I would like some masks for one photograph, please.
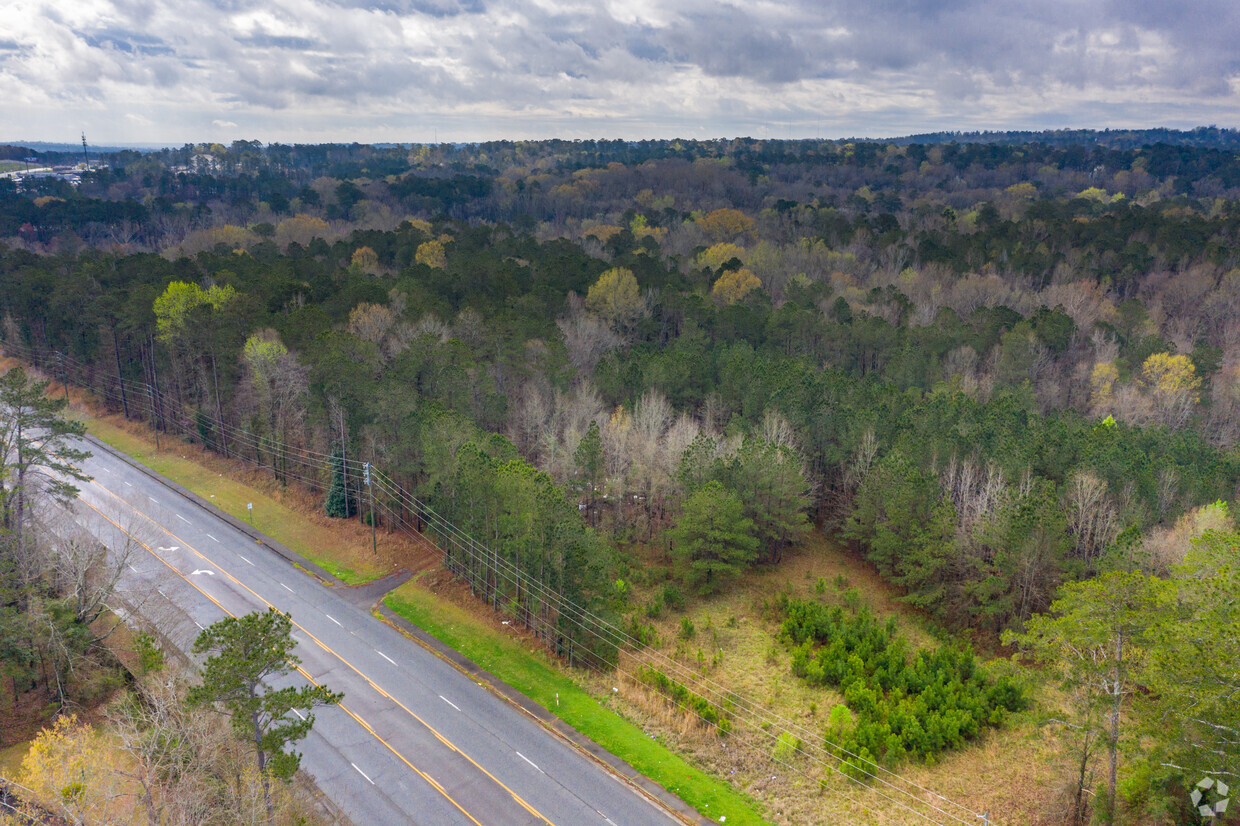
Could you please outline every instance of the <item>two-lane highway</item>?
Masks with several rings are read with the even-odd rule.
[[[556,824],[560,826],[677,823],[669,812],[496,695],[349,600],[197,504],[108,453],[93,447],[94,455],[81,466],[95,481],[83,485],[76,520],[112,547],[132,546],[128,575],[120,582],[124,598],[186,651],[200,628],[225,617],[273,607],[291,616],[302,662],[300,677],[345,692],[341,706],[318,709],[312,734],[299,745],[306,773],[357,824]]]

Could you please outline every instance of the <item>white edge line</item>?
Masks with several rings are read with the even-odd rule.
[[[518,751],[514,753],[518,756],[541,773],[545,773],[534,763]]]
[[[376,653],[378,653],[382,657],[393,665],[397,665],[397,663],[385,654],[382,652],[376,649]]]
[[[218,543],[220,541],[213,536],[209,534],[206,534],[209,538]]]
[[[298,717],[304,721],[307,719],[298,709],[294,708],[290,710],[292,710]]]
[[[451,706],[459,712],[461,709],[449,700],[441,695],[439,695],[442,700]]]
[[[371,785],[375,785],[373,780],[354,763],[350,762],[354,769],[365,778]]]
[[[341,623],[329,614],[324,615],[330,620],[339,626],[343,627],[342,623]]]
[[[239,554],[238,556],[249,565],[254,566],[254,563],[244,556]]]
[[[281,581],[280,585],[291,593],[295,593],[293,590],[283,583]]]

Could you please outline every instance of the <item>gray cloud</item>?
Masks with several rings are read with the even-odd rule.
[[[250,46],[262,49],[280,49],[298,51],[320,50],[327,46],[324,42],[315,38],[273,35],[262,32],[253,34],[238,38],[237,43],[244,46]]]
[[[1173,4],[1162,0],[802,0],[736,5],[710,0],[648,0],[648,4],[550,3],[540,0],[217,0],[115,0],[85,11],[71,0],[29,0],[0,44],[0,83],[27,91],[9,107],[17,120],[59,126],[54,110],[65,105],[161,108],[155,129],[182,130],[191,124],[238,123],[246,130],[279,123],[268,139],[294,139],[298,133],[328,139],[425,139],[402,131],[434,121],[454,131],[453,138],[553,134],[555,129],[600,130],[612,123],[627,135],[778,133],[881,134],[943,128],[1138,125],[1237,124],[1240,118],[1240,5],[1228,0]]]

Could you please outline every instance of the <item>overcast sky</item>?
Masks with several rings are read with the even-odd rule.
[[[752,0],[739,5],[698,0],[5,0],[0,3],[0,140],[74,141],[83,129],[92,143],[163,142],[173,145],[208,140],[412,142],[554,137],[876,137],[951,129],[1240,125],[1240,0]]]

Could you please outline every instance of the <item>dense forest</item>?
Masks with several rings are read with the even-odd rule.
[[[820,529],[846,543],[952,638],[996,651],[1002,639],[1048,661],[1063,620],[1104,601],[1124,576],[1168,586],[1149,598],[1189,627],[1206,616],[1183,572],[1224,591],[1237,548],[1228,510],[1240,482],[1240,168],[1235,132],[1198,132],[931,136],[895,141],[558,141],[406,146],[218,144],[108,155],[75,186],[51,179],[0,182],[0,307],[5,345],[55,374],[60,358],[157,427],[190,410],[193,436],[219,452],[247,455],[290,484],[306,473],[289,456],[322,456],[313,481],[337,486],[327,505],[340,517],[357,514],[362,481],[339,473],[347,458],[374,463],[393,480],[381,517],[421,524],[427,517],[395,491],[406,491],[515,570],[515,586],[455,563],[494,607],[512,599],[554,626],[538,588],[641,630],[616,582],[633,578],[637,548],[658,551],[676,588],[707,600]],[[795,602],[784,605],[797,676],[837,686],[885,732],[847,735],[889,766],[951,746],[1025,704],[1016,687],[975,674],[971,653],[952,647],[875,676],[882,663],[908,660],[904,644],[866,614],[829,614]],[[1177,812],[1172,789],[1203,768],[1233,778],[1240,769],[1236,714],[1218,699],[1238,685],[1220,656],[1209,718],[1181,724],[1128,786],[1128,812]],[[598,642],[567,632],[547,637],[560,655],[615,659]],[[1143,692],[1168,697],[1180,658],[1152,656]],[[939,737],[898,721],[927,716],[972,720]],[[1137,628],[1150,652],[1170,646],[1168,625]],[[125,397],[139,384],[154,385],[165,403]],[[854,649],[869,653],[864,667],[842,667]],[[1118,816],[1113,772],[1104,816]],[[910,686],[954,698],[921,701]],[[1190,542],[1208,529],[1210,555]],[[1209,621],[1237,626],[1234,611]],[[883,684],[867,701],[863,680]]]

